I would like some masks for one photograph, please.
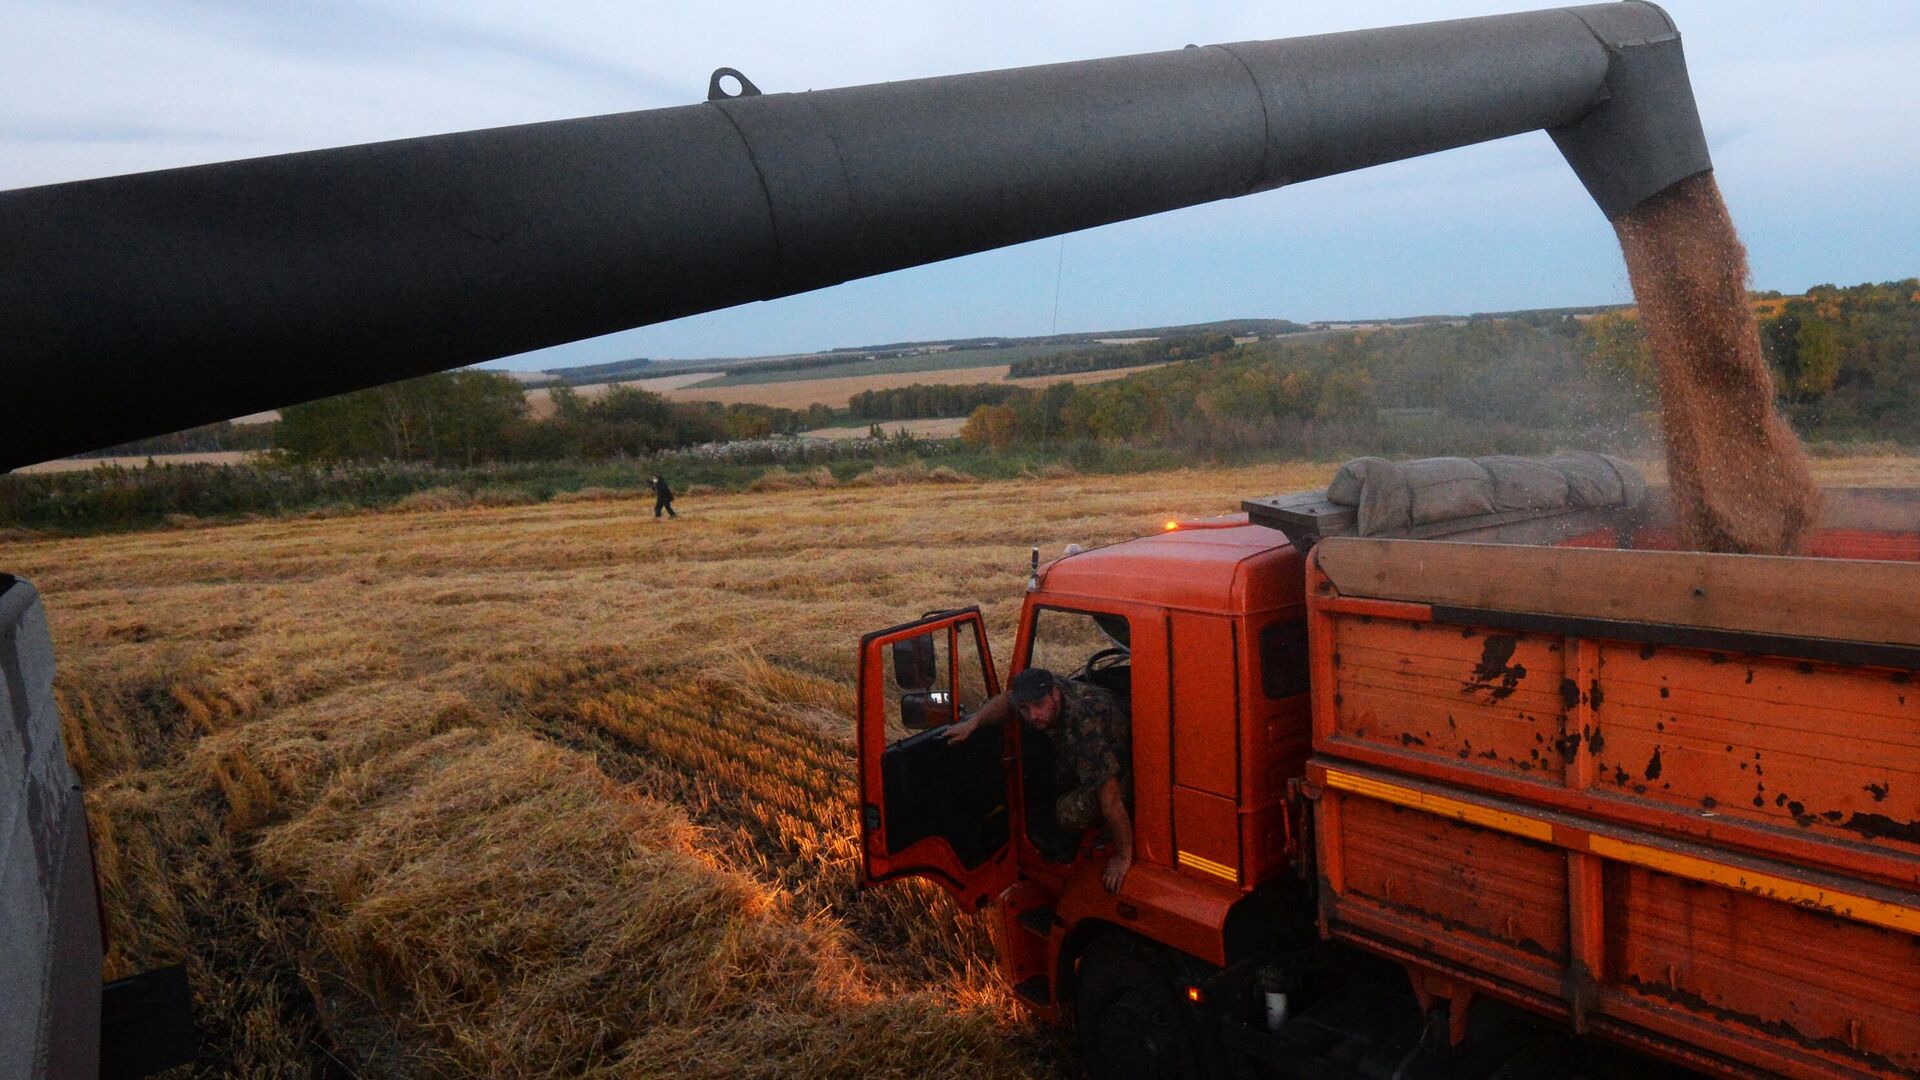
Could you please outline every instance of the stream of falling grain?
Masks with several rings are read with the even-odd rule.
[[[1821,501],[1804,448],[1774,408],[1774,390],[1746,293],[1748,270],[1745,252],[1711,172],[1672,186],[1616,221],[1644,331],[1658,365],[1668,470],[1676,522],[1683,543],[1694,550],[1751,554],[1792,554],[1799,550],[1802,537],[1817,524]]]

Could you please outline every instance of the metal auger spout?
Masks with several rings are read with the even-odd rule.
[[[762,94],[745,81],[728,97],[716,72],[712,101],[688,106],[397,141],[0,192],[0,323],[10,418],[0,429],[0,469],[515,353],[1543,128],[1548,130],[1609,218],[1710,165],[1675,28],[1657,6],[1625,2],[792,94]]]
[[[1627,2],[794,94],[761,94],[737,72],[716,72],[712,101],[681,107],[365,145],[0,192],[0,470],[488,359],[1538,129],[1547,129],[1610,219],[1711,166],[1674,26],[1656,6]],[[61,741],[47,620],[30,585],[0,574],[0,919],[0,1075],[93,1076],[101,1043],[100,932],[83,805]]]

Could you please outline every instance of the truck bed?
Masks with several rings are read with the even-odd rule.
[[[1424,995],[1457,1002],[1488,994],[1712,1072],[1801,1076],[1920,1076],[1920,703],[1920,523],[1906,495],[1835,493],[1813,557],[1785,559],[1679,553],[1657,516],[1538,547],[1418,540],[1324,539],[1309,562],[1315,755],[1306,782],[1314,807],[1323,932],[1408,964]]]

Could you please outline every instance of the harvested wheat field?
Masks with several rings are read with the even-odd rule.
[[[1102,542],[1149,530],[1167,513],[1228,511],[1246,491],[1321,482],[1326,468],[976,484],[946,474],[876,473],[866,486],[819,489],[812,474],[771,478],[760,493],[682,499],[683,519],[656,525],[641,499],[574,500],[529,507],[388,513],[4,546],[4,565],[42,589],[60,652],[59,693],[73,757],[87,784],[110,932],[109,977],[185,959],[192,965],[211,1072],[398,1074],[753,1076],[1047,1075],[1061,1055],[1057,1039],[1022,1022],[994,977],[985,927],[927,888],[857,891],[851,727],[853,652],[859,633],[939,606],[982,602],[1008,648],[1030,543]]]
[[[1085,384],[1112,381],[1161,364],[1126,368],[1022,378],[1008,378],[1009,364],[941,370],[889,373],[735,385],[700,384],[660,388],[662,395],[672,401],[713,401],[725,404],[747,403],[799,409],[818,403],[844,410],[853,394],[920,384],[967,385],[989,383],[1038,388],[1061,382]]]
[[[772,477],[755,493],[682,499],[683,519],[656,524],[639,498],[575,499],[534,506],[400,512],[5,545],[0,563],[42,589],[60,654],[59,696],[73,759],[86,781],[109,933],[108,978],[185,959],[197,988],[207,1074],[756,1077],[873,1076],[1044,1076],[1071,1071],[1061,1039],[1021,1018],[994,974],[987,928],[926,887],[857,891],[851,718],[854,649],[859,633],[941,607],[981,603],[1005,663],[1031,545],[1097,544],[1151,531],[1168,516],[1230,512],[1244,496],[1322,485],[1330,464],[979,484],[946,472],[881,472],[840,487],[813,473]],[[1897,462],[1815,464],[1910,484],[1920,467]]]
[[[101,468],[140,468],[152,465],[182,465],[195,464],[242,465],[260,456],[259,451],[207,451],[172,454],[115,456],[59,459],[22,467],[15,471],[26,474],[70,472]]]

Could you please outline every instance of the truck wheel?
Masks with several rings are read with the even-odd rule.
[[[1082,1059],[1092,1080],[1196,1080],[1204,1075],[1193,1009],[1177,995],[1171,979],[1150,955],[1133,943],[1115,939],[1096,945],[1081,965],[1074,996],[1075,1031]]]

